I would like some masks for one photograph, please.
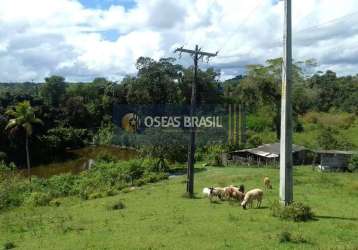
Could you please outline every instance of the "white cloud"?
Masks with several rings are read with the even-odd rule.
[[[103,76],[118,80],[125,75],[135,73],[134,63],[139,56],[149,56],[157,59],[162,56],[173,56],[172,52],[175,47],[181,45],[192,48],[198,43],[205,50],[213,52],[220,50],[219,56],[211,61],[216,68],[222,69],[222,76],[226,78],[242,71],[246,63],[261,63],[270,58],[282,56],[283,2],[273,4],[271,0],[136,0],[136,4],[131,10],[119,5],[112,5],[108,10],[87,8],[75,0],[34,0],[30,1],[16,0],[0,0],[0,81],[12,81],[41,80],[50,74],[61,74],[70,80],[89,80],[97,76]],[[357,74],[358,50],[355,46],[358,42],[358,13],[340,19],[336,19],[358,10],[358,2],[354,0],[337,1],[327,0],[302,0],[293,2],[294,56],[297,61],[315,57],[319,62],[321,70],[332,69],[341,74]],[[113,29],[118,32],[119,38],[107,41],[102,34]],[[191,60],[189,56],[183,56],[182,63],[189,65]]]

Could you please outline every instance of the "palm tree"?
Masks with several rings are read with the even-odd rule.
[[[26,150],[27,170],[30,183],[31,181],[31,170],[30,163],[29,142],[29,138],[32,134],[32,124],[44,124],[41,120],[35,117],[34,109],[33,109],[28,101],[24,101],[19,103],[13,108],[9,109],[6,114],[14,118],[10,119],[5,129],[11,129],[11,132],[15,132],[15,130],[21,129],[25,131],[25,142]]]

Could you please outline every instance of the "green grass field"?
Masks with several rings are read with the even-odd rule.
[[[294,199],[310,206],[315,214],[315,220],[307,222],[284,221],[271,216],[270,204],[278,198],[278,169],[269,169],[230,167],[226,168],[211,168],[196,175],[196,183],[197,199],[182,198],[185,188],[183,175],[159,183],[147,185],[133,191],[106,198],[84,201],[77,198],[63,198],[59,207],[20,207],[0,214],[0,248],[7,242],[15,243],[16,249],[183,249],[358,249],[358,173],[319,173],[308,167],[297,168],[294,172]],[[244,210],[236,203],[226,201],[217,203],[210,203],[208,199],[201,197],[201,189],[206,186],[221,186],[244,183],[247,190],[256,187],[262,188],[262,180],[264,176],[269,176],[273,182],[274,190],[265,192],[262,208]],[[124,209],[114,210],[109,207],[121,200],[125,205]],[[291,240],[287,242],[280,242],[281,235],[287,232],[291,234]]]

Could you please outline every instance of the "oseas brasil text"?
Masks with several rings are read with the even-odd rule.
[[[145,127],[150,128],[175,128],[184,127],[189,128],[194,126],[198,128],[223,128],[222,119],[218,116],[192,116],[194,117],[186,116],[147,116],[143,119]]]

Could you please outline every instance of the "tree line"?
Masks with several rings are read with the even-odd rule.
[[[50,76],[42,83],[0,83],[0,160],[12,162],[21,167],[26,166],[28,148],[30,148],[31,156],[34,165],[64,159],[67,148],[77,148],[94,143],[110,143],[111,134],[113,130],[112,119],[113,105],[120,104],[190,104],[191,86],[193,79],[193,67],[186,68],[180,65],[172,58],[163,58],[158,60],[142,57],[137,60],[136,65],[138,72],[135,76],[128,76],[119,82],[113,82],[103,78],[96,78],[92,82],[74,83],[68,82],[62,76]],[[271,113],[270,119],[264,123],[279,136],[281,90],[281,70],[282,58],[269,60],[263,65],[248,65],[245,75],[241,75],[229,80],[219,81],[219,73],[212,68],[199,71],[198,75],[197,104],[217,104],[240,103],[246,106],[249,114]],[[295,130],[302,130],[302,124],[299,124],[297,117],[311,111],[323,112],[334,111],[358,114],[358,76],[339,76],[333,71],[310,73],[315,66],[312,61],[294,63],[294,72],[293,105],[295,121]]]

